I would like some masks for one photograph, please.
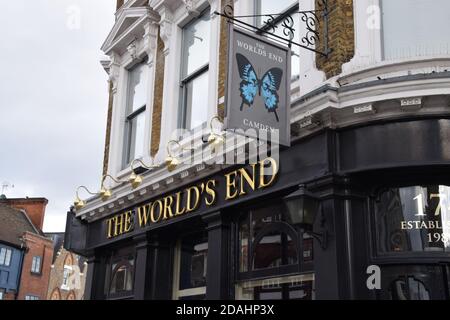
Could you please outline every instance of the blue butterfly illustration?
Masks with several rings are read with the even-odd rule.
[[[267,110],[275,114],[277,122],[279,122],[279,118],[277,112],[279,101],[279,96],[277,92],[279,90],[283,74],[283,71],[279,68],[273,68],[269,70],[263,75],[262,80],[258,79],[256,72],[253,66],[246,57],[238,53],[236,55],[241,82],[239,88],[242,101],[240,108],[242,112],[244,104],[245,104],[251,107],[254,102],[256,95],[262,96]]]

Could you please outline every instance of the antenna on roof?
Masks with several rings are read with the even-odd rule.
[[[4,195],[7,189],[8,191],[8,188],[14,188],[14,185],[6,181],[4,181],[3,183],[2,181],[1,188],[2,188],[1,195]]]

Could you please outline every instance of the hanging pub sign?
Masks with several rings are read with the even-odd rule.
[[[228,130],[234,130],[238,133],[242,131],[245,135],[264,140],[271,138],[271,133],[278,131],[280,144],[290,146],[290,60],[291,54],[290,49],[258,35],[241,30],[230,24],[230,33],[228,61],[228,72],[226,106],[226,126]]]

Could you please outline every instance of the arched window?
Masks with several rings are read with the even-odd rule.
[[[76,295],[74,291],[72,291],[74,290],[70,291],[66,299],[67,300],[76,300]]]
[[[73,261],[74,261],[73,257],[71,253],[67,253],[67,254],[64,261],[64,265],[67,266],[71,266],[73,265]]]
[[[59,288],[55,288],[52,293],[50,299],[51,300],[61,300],[61,294]]]

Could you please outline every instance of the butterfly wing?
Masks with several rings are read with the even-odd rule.
[[[265,105],[266,109],[270,112],[275,112],[276,117],[278,122],[279,120],[276,111],[278,108],[279,100],[279,96],[277,91],[279,90],[283,74],[282,70],[278,68],[272,68],[264,74],[262,79],[260,88],[261,92]]]
[[[244,104],[251,106],[253,103],[258,91],[258,79],[255,72],[254,68],[247,58],[241,54],[237,53],[236,55],[240,77],[242,81],[239,88],[242,101],[240,108],[242,110]]]

